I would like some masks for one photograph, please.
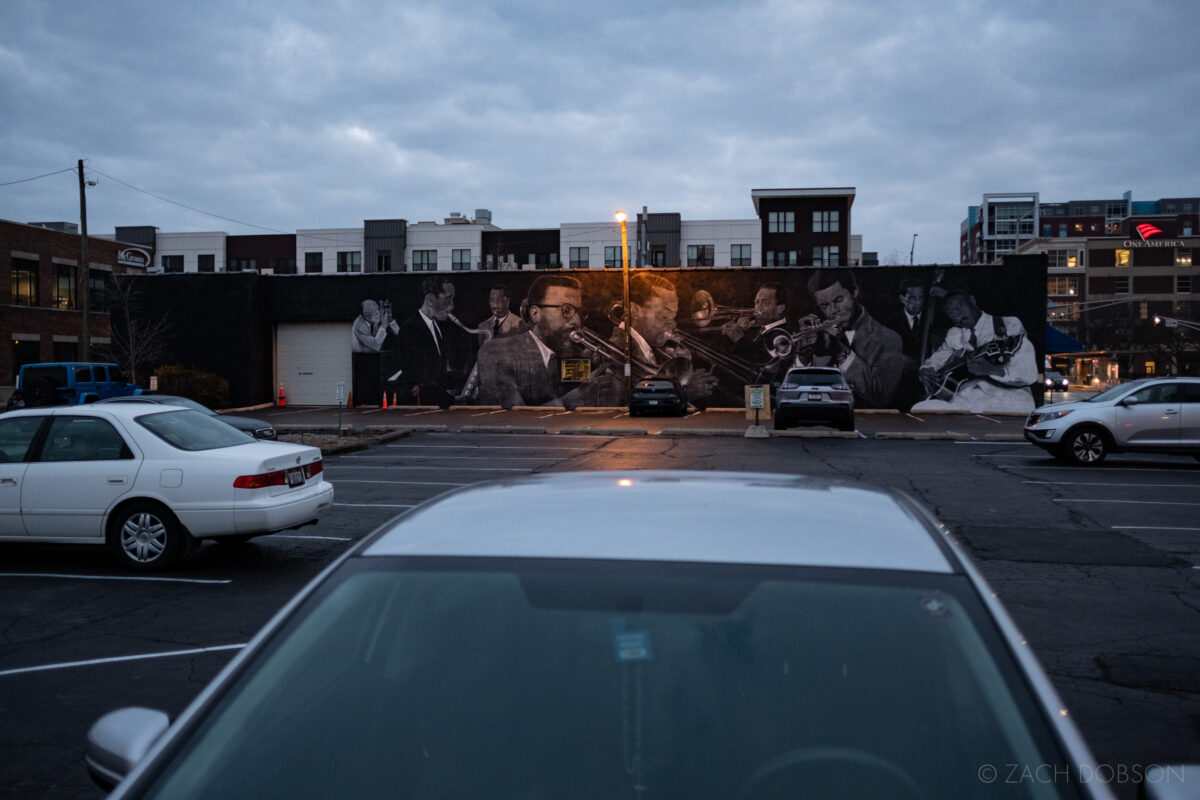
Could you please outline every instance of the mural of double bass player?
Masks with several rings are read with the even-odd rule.
[[[630,273],[628,314],[623,306],[622,273],[594,270],[514,273],[498,284],[493,276],[470,274],[380,277],[372,286],[371,300],[360,300],[362,312],[353,324],[353,348],[364,366],[393,403],[447,406],[454,404],[563,407],[625,405],[625,349],[632,352],[632,378],[662,375],[682,382],[693,407],[742,407],[745,384],[778,383],[793,365],[837,365],[845,372],[860,408],[992,410],[1032,409],[1041,336],[1030,337],[1044,305],[1044,265],[1025,260],[998,282],[995,267],[846,268],[746,270],[645,269]],[[586,381],[563,379],[563,359],[590,360],[590,376]],[[981,310],[976,298],[987,308],[1009,308],[1009,315],[995,317]],[[414,313],[392,319],[391,308],[407,307]],[[951,274],[956,291],[942,289],[943,274]],[[589,373],[568,369],[567,378]]]

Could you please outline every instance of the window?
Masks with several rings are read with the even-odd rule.
[[[1147,320],[1149,317],[1149,305],[1147,301],[1143,301],[1138,304],[1138,312],[1140,320]]]
[[[1051,229],[1052,227],[1050,223],[1044,223],[1042,230],[1042,237],[1051,237]]]
[[[1190,294],[1192,291],[1192,275],[1177,275],[1175,278],[1175,293]]]
[[[813,232],[839,232],[839,211],[813,211]]]
[[[413,250],[413,271],[436,271],[437,267],[437,250]]]
[[[621,248],[618,246],[605,246],[605,268],[614,269],[618,269],[622,268]]]
[[[589,265],[589,247],[571,247],[569,250],[569,267],[572,269],[586,269]]]
[[[323,268],[323,254],[320,252],[307,252],[305,255],[305,273],[321,273]]]
[[[339,251],[337,254],[337,264],[336,271],[339,273],[356,273],[361,272],[361,251]]]
[[[89,269],[89,294],[90,310],[97,312],[108,312],[109,304],[108,283],[112,274],[104,270]]]
[[[1068,227],[1066,223],[1060,223],[1058,230],[1058,236],[1061,238],[1066,238],[1068,235]]]
[[[60,362],[68,362],[78,360],[78,341],[54,341],[52,344],[52,349],[54,360]],[[86,381],[91,379],[84,379]]]
[[[184,272],[184,257],[181,255],[161,255],[161,264],[164,273],[180,273]]]
[[[687,266],[714,266],[714,262],[715,254],[713,245],[689,245],[687,251],[688,259]]]
[[[840,262],[840,246],[819,246],[814,248],[813,255],[813,265],[826,267],[833,266],[838,266]]]
[[[1189,220],[1183,221],[1181,236],[1193,236],[1193,223]]]
[[[1047,253],[1047,266],[1050,268],[1074,268],[1079,266],[1080,260],[1080,251],[1076,250],[1049,250]]]
[[[1117,249],[1115,252],[1115,266],[1120,267],[1126,267],[1130,266],[1130,250],[1124,249]]]
[[[198,254],[198,272],[203,273],[213,273],[215,270],[215,254]]]
[[[294,258],[272,258],[270,262],[273,274],[295,274],[296,270],[296,266]]]
[[[1120,276],[1115,278],[1114,289],[1114,294],[1130,294],[1130,280],[1129,276]]]
[[[257,272],[257,260],[253,258],[235,258],[227,260],[227,272],[240,272],[242,271]]]
[[[55,264],[54,308],[63,309],[76,309],[76,267],[71,265]]]
[[[765,264],[768,266],[796,266],[798,263],[799,251],[767,251],[765,255]]]
[[[747,244],[735,244],[731,246],[730,266],[751,266],[751,245]]]
[[[391,250],[378,250],[376,256],[376,272],[392,272],[392,255]]]
[[[471,253],[470,249],[452,249],[452,270],[470,270],[470,259]]]
[[[1047,295],[1067,295],[1072,296],[1078,294],[1079,280],[1078,276],[1051,276],[1048,278],[1047,291]]]
[[[1175,266],[1193,266],[1192,248],[1177,248],[1175,252]]]
[[[794,212],[768,212],[768,233],[790,233],[795,231],[795,216]]]
[[[13,258],[11,282],[12,303],[16,305],[29,306],[37,306],[38,298],[38,265],[35,261],[23,259]]]

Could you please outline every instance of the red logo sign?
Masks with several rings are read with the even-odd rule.
[[[1147,240],[1152,237],[1163,233],[1162,230],[1151,224],[1147,223],[1137,224],[1136,229],[1141,236],[1143,240]]]

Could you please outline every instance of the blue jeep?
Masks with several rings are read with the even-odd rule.
[[[151,393],[127,381],[120,367],[114,363],[90,362],[56,362],[23,365],[18,374],[17,385],[7,404],[7,409],[90,403],[102,399]]]

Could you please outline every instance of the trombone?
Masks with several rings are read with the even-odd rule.
[[[741,307],[723,306],[716,303],[712,295],[707,291],[702,289],[694,292],[691,303],[691,324],[697,328],[706,328],[714,322],[723,322],[752,316],[754,311],[753,307]]]

